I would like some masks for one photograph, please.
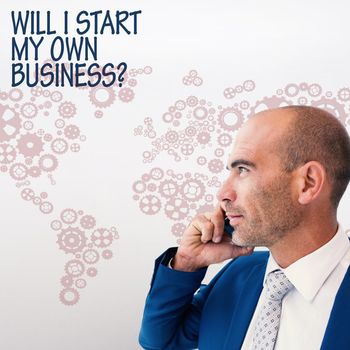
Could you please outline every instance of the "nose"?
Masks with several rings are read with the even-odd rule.
[[[228,177],[223,183],[221,187],[217,193],[217,200],[222,204],[228,201],[231,202],[235,201],[237,197],[237,194],[235,190],[234,189],[233,179],[230,177]]]

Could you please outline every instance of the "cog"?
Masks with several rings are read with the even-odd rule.
[[[78,292],[76,289],[72,288],[65,288],[60,292],[59,297],[60,300],[64,305],[71,306],[77,303],[78,302],[80,297]]]
[[[108,107],[113,104],[116,98],[116,95],[112,87],[108,87],[100,86],[100,85],[91,89],[89,93],[89,98],[92,104],[99,108],[104,108]]]
[[[184,182],[181,187],[181,192],[183,196],[186,200],[191,202],[200,200],[203,196],[205,192],[205,187],[202,181],[201,181],[197,179],[189,179]]]
[[[9,171],[10,175],[13,179],[17,181],[21,181],[25,179],[26,178],[28,174],[28,170],[27,166],[21,163],[16,163],[11,166]]]
[[[6,143],[2,144],[0,144],[0,163],[3,164],[9,164],[13,162],[16,158],[16,152],[15,148],[11,145]]]
[[[242,112],[238,109],[234,107],[227,107],[220,112],[218,116],[218,122],[222,129],[229,131],[237,130],[243,123],[243,116]]]
[[[186,225],[185,225],[181,223],[175,223],[172,227],[171,231],[174,236],[181,237],[186,228]]]
[[[5,105],[0,104],[0,142],[5,141],[7,141],[13,138],[19,133],[21,125],[21,121],[18,113],[13,109]]]
[[[259,112],[264,110],[269,109],[290,105],[292,104],[292,101],[287,100],[283,97],[279,97],[279,96],[274,95],[270,97],[264,97],[262,101],[257,101],[255,105],[251,108],[251,114],[255,114]]]
[[[20,153],[26,157],[32,158],[39,155],[43,150],[43,145],[44,145],[40,137],[37,135],[33,133],[26,133],[28,134],[21,135],[18,141],[17,142],[17,146]]]
[[[171,198],[166,204],[164,210],[166,216],[173,220],[180,220],[184,219],[187,215],[189,211],[189,206],[185,200],[181,198]]]
[[[337,95],[339,100],[344,101],[342,102],[349,101],[350,99],[350,89],[348,88],[343,88],[339,90]]]
[[[59,233],[57,242],[59,246],[59,248],[65,252],[66,254],[71,253],[76,254],[74,253],[80,252],[85,248],[87,240],[83,231],[76,227],[69,227],[65,229],[62,229],[60,235]]]
[[[133,90],[127,87],[124,87],[119,90],[118,96],[121,101],[126,103],[131,102],[134,98],[135,94]]]
[[[312,101],[311,104],[312,106],[324,109],[335,116],[338,119],[345,125],[345,123],[347,116],[344,106],[340,103],[334,98],[330,99],[331,98],[322,97],[321,99],[316,101]]]
[[[173,180],[169,179],[171,180],[165,180],[160,183],[159,188],[159,192],[163,198],[170,198],[174,196],[178,193],[178,187],[177,183]]]
[[[83,261],[87,264],[94,264],[98,262],[99,258],[99,254],[97,250],[93,249],[88,249],[83,252]]]
[[[160,199],[157,196],[153,195],[147,195],[143,197],[142,197],[139,203],[139,206],[142,212],[147,215],[153,215],[160,211],[161,205]]]
[[[58,162],[56,157],[50,154],[48,154],[41,156],[39,159],[39,166],[41,170],[46,172],[50,172],[54,171],[57,167],[58,166]]]
[[[78,277],[82,275],[83,274],[85,270],[85,266],[84,265],[80,260],[74,259],[67,262],[64,269],[66,273],[70,276],[74,277]]]
[[[76,114],[76,105],[71,102],[66,102],[68,101],[61,103],[58,109],[59,114],[64,118],[71,118],[75,116]]]
[[[78,138],[80,135],[80,130],[78,126],[71,124],[72,125],[67,125],[64,130],[64,135],[69,139],[73,139],[71,140]]]
[[[224,168],[224,163],[219,159],[213,159],[209,161],[208,165],[208,169],[213,173],[220,173]]]
[[[110,231],[110,230],[103,228],[99,228],[94,231],[93,232],[91,236],[91,240],[94,245],[99,248],[105,248],[112,244],[114,237],[113,232]]]

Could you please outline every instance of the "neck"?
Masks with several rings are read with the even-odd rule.
[[[296,261],[320,248],[332,239],[336,233],[338,228],[336,217],[332,218],[331,220],[323,221],[322,218],[318,217],[318,222],[312,223],[312,222],[308,225],[296,229],[288,233],[285,237],[269,247],[270,252],[275,260],[282,269],[287,267]],[[319,224],[322,221],[322,226]]]

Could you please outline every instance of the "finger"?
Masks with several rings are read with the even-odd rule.
[[[211,221],[214,225],[214,230],[213,241],[216,243],[220,242],[222,238],[224,231],[224,213],[221,207],[219,206],[217,206],[217,207],[212,214]]]
[[[198,215],[194,221],[193,224],[197,230],[201,231],[201,241],[204,243],[211,241],[213,236],[214,226],[213,224],[208,217],[210,215],[206,214],[203,214],[205,215]]]

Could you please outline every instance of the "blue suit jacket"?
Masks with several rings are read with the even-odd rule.
[[[140,343],[144,349],[155,350],[172,349],[180,350],[185,349],[216,350],[239,350],[242,344],[262,290],[264,275],[269,254],[268,252],[255,252],[249,256],[242,256],[231,261],[216,275],[208,285],[200,285],[206,271],[206,267],[196,272],[183,272],[169,269],[164,264],[170,255],[174,254],[177,248],[171,248],[156,260],[150,291],[147,297],[139,339]],[[349,268],[337,293],[322,343],[321,350],[341,350],[350,349],[350,333],[348,323],[350,316],[350,268]]]

